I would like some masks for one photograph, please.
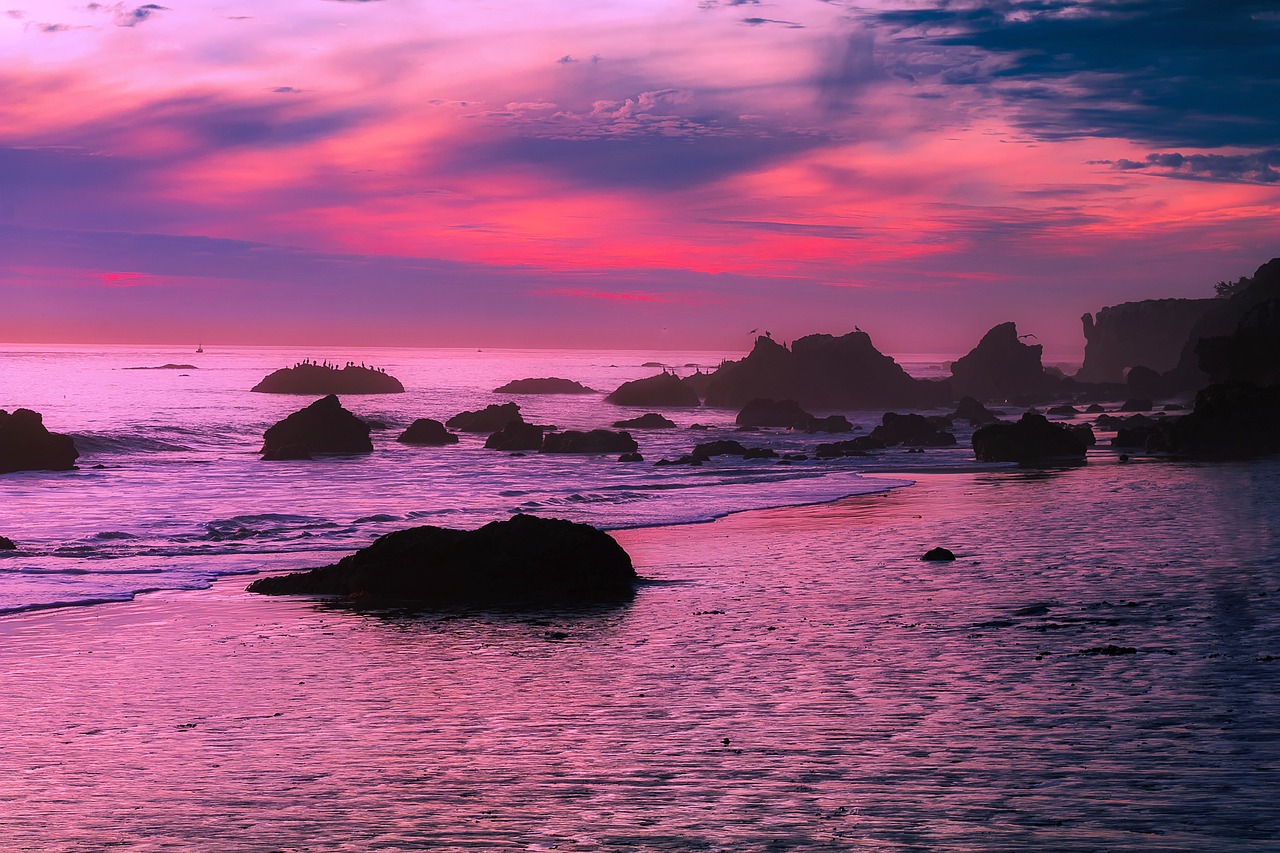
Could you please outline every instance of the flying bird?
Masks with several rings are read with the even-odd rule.
[[[1034,338],[1038,339],[1036,335],[1029,333],[1021,335],[1018,336],[1019,339],[1026,338]]]

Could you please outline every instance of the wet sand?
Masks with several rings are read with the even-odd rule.
[[[737,514],[712,523],[616,532],[648,582],[626,608],[527,615],[350,613],[305,600],[249,596],[244,577],[225,578],[207,591],[156,593],[128,602],[0,618],[0,804],[5,850],[439,850],[466,849],[652,850],[1274,850],[1280,831],[1273,804],[1280,782],[1280,499],[1273,493],[1279,466],[1269,463],[1217,466],[1099,464],[1060,473],[920,474],[917,486],[825,505]],[[957,552],[955,563],[925,563],[918,556],[937,544]]]

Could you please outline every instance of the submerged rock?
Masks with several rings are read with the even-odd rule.
[[[278,370],[270,374],[250,390],[254,392],[315,395],[404,393],[405,389],[399,380],[379,369],[349,363],[340,369],[334,366],[304,362],[291,367]]]
[[[972,441],[976,459],[986,462],[1015,462],[1023,464],[1033,464],[1059,462],[1084,462],[1088,444],[1079,434],[1061,425],[1050,423],[1043,415],[1027,413],[1016,423],[999,423],[985,426],[975,431]]]
[[[543,394],[547,395],[558,394],[590,394],[598,392],[575,381],[561,378],[529,378],[512,381],[496,389],[493,393],[534,395]]]
[[[305,445],[294,443],[268,449],[262,452],[262,460],[267,461],[310,461],[314,458]]]
[[[503,429],[511,422],[524,422],[519,405],[511,402],[503,404],[491,404],[479,411],[463,411],[446,421],[446,427],[464,432],[495,432]]]
[[[585,432],[569,430],[562,432],[551,433],[544,436],[540,450],[544,453],[635,453],[639,446],[629,433],[597,429]]]
[[[508,422],[505,427],[491,434],[486,441],[485,448],[503,451],[535,451],[541,449],[545,430],[542,426],[530,424],[520,420]]]
[[[390,533],[332,565],[305,572],[257,580],[249,586],[250,593],[332,595],[350,599],[369,599],[436,606],[540,606],[560,604],[623,602],[633,597],[637,579],[629,556],[610,535],[588,525],[518,514],[509,520],[491,523],[472,531],[426,526]]]
[[[359,454],[372,452],[369,426],[343,407],[336,395],[328,395],[280,421],[265,431],[262,452],[268,459],[291,458],[307,458],[298,456],[280,456],[290,446],[300,446],[310,453]]]
[[[618,429],[671,429],[676,427],[675,423],[662,415],[655,413],[648,413],[639,417],[615,422],[613,426]]]
[[[701,398],[696,390],[677,376],[666,372],[647,378],[624,383],[605,398],[605,402],[617,405],[658,408],[688,408],[701,406]]]
[[[28,409],[20,408],[11,413],[0,409],[0,474],[32,470],[52,470],[57,471],[73,469],[79,454],[70,436],[50,432],[44,425],[42,414]]]
[[[954,561],[956,558],[954,553],[948,549],[940,546],[931,549],[920,558],[925,561]]]
[[[440,446],[458,443],[459,437],[447,431],[443,423],[429,418],[418,418],[395,440],[402,443],[432,446]]]

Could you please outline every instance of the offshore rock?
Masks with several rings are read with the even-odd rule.
[[[11,413],[0,409],[0,474],[32,470],[72,470],[75,466],[75,460],[80,456],[70,436],[50,432],[44,425],[42,414],[28,409],[20,408]]]
[[[1243,383],[1222,383],[1209,386],[1197,394],[1194,410],[1173,422],[1170,432],[1170,450],[1177,454],[1207,459],[1238,459],[1280,452],[1280,386],[1260,387]]]
[[[963,396],[960,401],[952,417],[958,420],[968,421],[971,425],[976,426],[997,422],[999,419],[996,414],[987,409],[982,403],[970,396]]]
[[[792,399],[778,400],[758,398],[748,402],[737,415],[735,421],[740,426],[793,428],[806,429],[814,420],[814,416],[802,408],[798,402]]]
[[[503,451],[538,451],[542,446],[545,429],[541,426],[526,423],[521,420],[508,422],[502,429],[491,434],[486,441],[485,448]]]
[[[315,395],[404,393],[405,389],[399,380],[381,370],[349,363],[340,369],[334,366],[304,362],[291,367],[278,370],[270,374],[250,390],[254,392]]]
[[[1141,365],[1162,373],[1176,366],[1191,330],[1220,300],[1208,299],[1158,299],[1130,302],[1103,308],[1094,316],[1087,313],[1081,317],[1086,343],[1083,364],[1074,377],[1079,381],[1097,383],[1118,383],[1124,380],[1124,370]]]
[[[1255,307],[1274,299],[1280,299],[1280,258],[1275,258],[1260,267],[1251,278],[1244,278],[1241,286],[1230,298],[1211,300],[1212,306],[1195,325],[1186,340],[1177,366],[1165,375],[1173,390],[1196,390],[1214,381],[1251,380],[1249,375],[1235,375],[1223,370],[1217,343],[1211,343],[1205,348],[1201,341],[1234,336],[1246,315]],[[1209,362],[1201,363],[1206,356]],[[1213,369],[1212,375],[1205,369]]]
[[[843,456],[859,456],[866,455],[869,451],[880,450],[886,447],[885,441],[870,436],[861,436],[844,441],[821,444],[815,449],[815,457],[820,458],[835,458]]]
[[[597,429],[585,432],[572,430],[547,434],[543,439],[540,450],[544,453],[635,453],[639,446],[629,433]]]
[[[519,405],[514,403],[491,404],[479,411],[463,411],[446,421],[446,427],[464,432],[495,432],[503,429],[511,422],[524,422]]]
[[[588,525],[517,514],[509,520],[491,523],[472,531],[426,526],[390,533],[335,564],[307,572],[259,579],[249,586],[251,593],[331,595],[347,599],[438,606],[520,607],[591,603],[620,603],[632,599],[637,578],[629,556],[608,534]]]
[[[496,389],[493,393],[534,395],[571,394],[590,394],[598,392],[575,381],[561,378],[530,378],[511,381]]]
[[[17,546],[12,540],[4,536],[0,536],[0,551],[5,551],[16,550]]]
[[[448,432],[443,424],[436,420],[428,418],[421,418],[415,420],[396,440],[402,443],[432,446],[440,446],[458,443],[458,436]]]
[[[954,553],[948,549],[939,546],[929,550],[920,558],[925,561],[954,561],[956,558]]]
[[[613,426],[618,429],[671,429],[676,427],[675,423],[662,415],[655,413],[649,413],[635,418],[615,422]]]
[[[854,427],[843,414],[834,414],[824,417],[813,417],[804,428],[806,433],[840,433],[851,432]]]
[[[688,408],[701,406],[701,400],[697,391],[689,384],[672,374],[665,372],[654,376],[624,383],[605,398],[605,402],[617,405],[657,408]]]
[[[970,396],[978,400],[1039,399],[1045,397],[1062,384],[1061,379],[1046,372],[1042,364],[1042,345],[1026,345],[1020,340],[1014,323],[1008,322],[996,326],[987,332],[975,348],[953,363],[951,385],[955,394]]]
[[[1027,413],[1016,423],[998,423],[982,427],[975,432],[972,440],[976,458],[985,462],[1016,462],[1024,465],[1059,462],[1083,463],[1088,445],[1078,434],[1063,426],[1051,423],[1042,415]]]
[[[352,413],[341,406],[338,396],[328,395],[280,421],[265,431],[262,452],[268,458],[275,459],[293,445],[301,446],[310,454],[320,453],[357,454],[373,452],[369,427]],[[306,458],[292,456],[283,458]]]
[[[911,447],[928,447],[951,446],[957,444],[954,434],[939,430],[934,422],[924,416],[917,414],[902,414],[888,412],[883,415],[881,424],[874,428],[870,434],[871,439],[883,442],[885,446],[905,445]]]

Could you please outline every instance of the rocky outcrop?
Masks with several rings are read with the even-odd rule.
[[[648,413],[639,417],[615,422],[613,426],[618,429],[671,429],[677,427],[674,422],[657,413]]]
[[[882,423],[872,430],[870,438],[882,442],[887,446],[903,445],[910,447],[927,447],[952,446],[956,444],[955,435],[940,429],[934,420],[918,414],[900,414],[887,411],[882,418]]]
[[[514,403],[491,404],[479,411],[464,411],[445,421],[448,428],[464,432],[495,432],[504,428],[511,422],[524,422],[519,405]]]
[[[1172,369],[1178,362],[1183,348],[1193,328],[1218,300],[1210,299],[1157,299],[1125,303],[1100,309],[1096,316],[1086,313],[1081,317],[1086,341],[1083,365],[1074,377],[1079,381],[1117,383],[1123,381],[1126,369],[1141,365],[1161,373]]]
[[[1138,365],[1129,369],[1125,379],[1130,398],[1162,398],[1168,396],[1171,389],[1161,373],[1144,365]]]
[[[1020,340],[1015,323],[1008,322],[996,326],[989,330],[974,349],[953,363],[951,385],[955,394],[969,396],[979,400],[1042,400],[1062,385],[1062,379],[1046,372],[1042,364],[1042,345],[1026,345]]]
[[[872,451],[884,449],[886,445],[884,441],[870,436],[861,436],[838,442],[819,444],[815,451],[815,457],[822,459],[833,458],[845,456],[863,456]]]
[[[982,427],[974,432],[972,441],[976,459],[986,462],[1015,462],[1027,465],[1051,463],[1079,463],[1085,460],[1087,443],[1081,436],[1066,427],[1051,423],[1042,415],[1027,413],[1016,423],[998,423]]]
[[[629,433],[597,429],[585,432],[569,430],[561,432],[550,433],[544,436],[540,450],[544,453],[632,453],[637,451],[638,445]]]
[[[803,409],[797,401],[792,399],[778,400],[758,398],[747,402],[736,417],[735,421],[739,426],[777,428],[788,428],[805,429],[814,420],[814,416]]]
[[[536,451],[541,449],[545,430],[542,426],[525,423],[521,420],[508,422],[505,427],[491,434],[486,441],[484,448],[511,452]]]
[[[969,396],[963,396],[952,416],[956,420],[968,421],[972,426],[978,426],[999,421],[997,415],[989,410],[977,400]]]
[[[419,527],[387,534],[336,564],[301,573],[259,579],[249,586],[250,593],[273,594],[336,595],[351,602],[416,604],[431,607],[478,606],[524,607],[569,604],[624,602],[633,597],[637,578],[629,556],[609,535],[588,525],[518,514],[507,521],[493,522],[471,532],[437,527]]]
[[[0,535],[0,551],[10,551],[18,549],[16,545],[11,539]]]
[[[1259,302],[1244,313],[1232,335],[1201,339],[1196,349],[1200,369],[1215,382],[1238,381],[1261,385],[1280,383],[1280,298]]]
[[[1169,435],[1169,450],[1177,454],[1206,459],[1238,459],[1280,452],[1280,386],[1259,387],[1245,383],[1222,383],[1209,386],[1197,394],[1194,410],[1171,424]]]
[[[956,560],[955,554],[950,550],[944,547],[938,546],[926,552],[920,559],[924,561],[939,562],[947,562]]]
[[[750,353],[740,361],[724,363],[713,375],[706,392],[706,405],[739,409],[753,399],[794,400],[802,407],[834,409],[861,409],[890,407],[923,408],[949,401],[950,393],[946,384],[915,380],[892,359],[876,350],[866,332],[856,331],[839,337],[823,334],[806,336],[793,342],[790,349],[768,337],[758,337]]]
[[[34,470],[52,470],[57,471],[73,469],[79,454],[70,436],[50,432],[44,425],[42,414],[28,409],[20,408],[11,413],[0,409],[0,474]]]
[[[568,394],[590,394],[598,392],[575,381],[561,378],[530,378],[511,381],[496,389],[493,393],[508,394],[539,395]]]
[[[317,453],[356,454],[373,452],[369,427],[351,412],[342,407],[337,396],[328,395],[280,421],[265,431],[262,452],[269,459],[290,458],[307,458],[297,455],[297,448],[305,448],[308,455]],[[281,456],[287,451],[295,455]]]
[[[844,415],[834,414],[823,417],[812,417],[804,427],[806,433],[840,433],[851,432],[854,426]]]
[[[1246,378],[1231,375],[1220,369],[1226,364],[1219,360],[1218,344],[1212,344],[1202,353],[1202,341],[1207,339],[1228,338],[1234,335],[1247,314],[1256,306],[1274,299],[1280,299],[1280,258],[1275,258],[1260,267],[1251,278],[1245,278],[1237,290],[1229,298],[1211,300],[1212,306],[1193,327],[1185,342],[1177,366],[1164,375],[1172,388],[1179,390],[1192,390],[1200,388],[1211,382]],[[1212,369],[1217,372],[1212,377],[1204,368]],[[1203,356],[1210,360],[1204,365],[1200,364]]]
[[[624,383],[605,398],[605,402],[617,405],[656,408],[688,408],[701,406],[700,396],[691,385],[673,374],[665,372],[654,376]]]
[[[252,388],[253,392],[314,395],[403,393],[405,389],[399,380],[379,369],[348,363],[342,368],[332,365],[303,362],[273,372]]]
[[[458,443],[458,436],[448,432],[443,424],[436,420],[428,418],[421,418],[415,420],[396,440],[401,443],[431,446],[440,446]]]

